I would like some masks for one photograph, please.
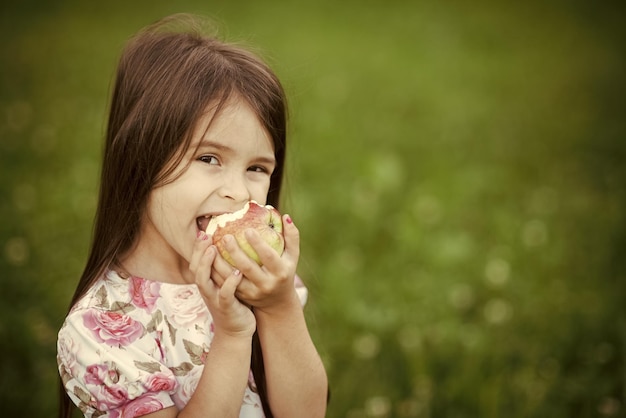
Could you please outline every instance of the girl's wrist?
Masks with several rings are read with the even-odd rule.
[[[247,330],[241,330],[235,331],[216,328],[214,331],[213,341],[217,340],[224,341],[235,344],[237,343],[248,344],[251,342],[255,329]]]
[[[272,318],[284,318],[296,313],[302,312],[303,308],[297,293],[295,290],[287,297],[277,303],[271,304],[264,306],[255,306],[253,310],[258,323],[260,318],[261,321],[267,319],[272,320]]]

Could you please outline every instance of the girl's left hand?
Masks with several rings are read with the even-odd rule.
[[[232,236],[224,237],[225,247],[244,277],[237,288],[236,295],[240,300],[256,309],[268,312],[275,310],[279,310],[284,306],[299,302],[294,285],[294,279],[300,252],[299,243],[299,232],[289,215],[283,215],[283,232],[285,240],[285,250],[281,256],[261,238],[257,231],[250,229],[245,232],[246,239],[259,256],[263,266],[260,266],[243,251]],[[232,271],[233,267],[218,255],[213,264],[212,277],[219,286]]]
[[[218,255],[217,247],[209,244],[210,240],[203,236],[199,236],[195,244],[189,268],[193,275],[195,283],[211,314],[216,334],[221,332],[233,336],[252,336],[256,328],[256,321],[252,312],[235,295],[236,289],[243,279],[241,272],[231,268],[224,281],[218,286],[210,276],[212,265]]]

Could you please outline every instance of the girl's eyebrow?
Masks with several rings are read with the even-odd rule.
[[[197,147],[199,149],[210,148],[214,148],[218,149],[222,151],[231,152],[235,151],[234,150],[233,148],[221,143],[216,142],[203,139],[199,143]]]
[[[258,161],[256,162],[274,165],[276,164],[276,160],[273,156],[271,157],[260,156],[254,160]]]
[[[235,149],[227,145],[220,143],[203,139],[205,140],[201,140],[197,148],[198,150],[210,148],[214,148],[227,153],[231,153],[235,152]],[[270,155],[260,155],[255,157],[255,161],[263,163],[272,164],[276,164],[276,160],[274,155],[268,156]]]

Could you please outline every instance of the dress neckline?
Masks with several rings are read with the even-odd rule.
[[[153,283],[161,285],[177,287],[179,286],[188,287],[193,287],[197,286],[193,283],[174,283],[145,278],[143,277],[132,275],[120,269],[116,268],[109,268],[105,275],[107,278],[111,279],[111,278],[119,280],[127,281],[132,278],[134,280],[140,280],[146,282]]]

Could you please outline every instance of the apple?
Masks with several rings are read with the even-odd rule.
[[[285,244],[284,241],[282,220],[279,211],[270,205],[261,205],[252,200],[245,204],[243,208],[237,211],[216,216],[210,219],[206,229],[206,233],[212,236],[213,243],[217,248],[224,259],[234,266],[235,264],[232,258],[224,246],[222,239],[225,235],[232,235],[245,253],[258,264],[263,265],[258,255],[246,239],[244,233],[248,229],[253,229],[257,231],[263,240],[281,255],[283,254]]]

